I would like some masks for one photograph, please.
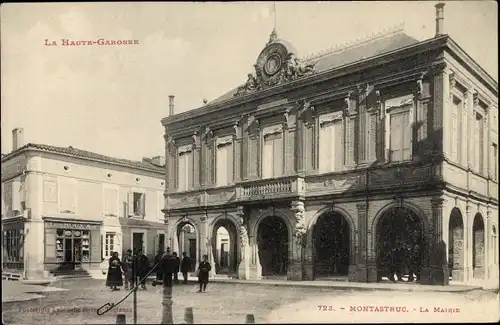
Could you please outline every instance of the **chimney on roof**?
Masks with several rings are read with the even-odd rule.
[[[151,159],[151,163],[155,165],[160,167],[164,167],[165,165],[165,157],[161,156],[156,156]]]
[[[169,116],[175,115],[174,114],[174,97],[175,97],[174,95],[170,95],[169,98]]]
[[[14,151],[20,148],[24,145],[24,129],[22,128],[16,128],[12,130],[13,146],[12,151]]]
[[[439,2],[439,3],[435,5],[436,11],[436,34],[435,36],[437,37],[444,34],[444,9],[445,3],[441,2]]]

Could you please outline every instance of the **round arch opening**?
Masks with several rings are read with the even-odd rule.
[[[424,259],[424,249],[426,244],[423,220],[413,211],[405,207],[394,207],[383,213],[378,222],[376,228],[376,247],[377,275],[378,281],[407,282],[419,281]]]
[[[313,234],[312,238],[313,242],[314,278],[338,276],[347,276],[350,262],[350,226],[345,216],[337,212],[326,212],[319,217],[314,226]]]
[[[472,255],[473,277],[475,279],[483,279],[485,274],[485,227],[482,215],[477,213],[474,218],[473,224],[472,235],[473,257]]]
[[[449,275],[452,280],[460,281],[464,280],[463,270],[464,260],[464,227],[462,214],[458,208],[454,208],[450,215],[449,223],[449,227],[448,256],[448,265],[450,274]]]
[[[238,233],[235,224],[228,219],[221,219],[216,221],[213,227],[211,239],[212,243],[212,252],[214,260],[214,265],[216,274],[233,274],[237,273],[238,261],[238,246],[237,237]]]
[[[196,264],[199,259],[198,252],[198,235],[195,226],[191,222],[187,221],[188,222],[182,222],[177,226],[176,233],[176,242],[174,245],[173,251],[177,253],[181,259],[184,252],[190,259],[191,263],[189,272],[196,272]]]
[[[289,235],[288,228],[285,222],[281,217],[275,216],[266,216],[260,223],[257,231],[258,255],[262,270],[262,276],[284,276],[287,274],[288,264],[289,240]]]

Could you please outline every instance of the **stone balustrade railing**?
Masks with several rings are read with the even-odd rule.
[[[242,188],[241,199],[250,198],[258,196],[259,197],[276,194],[287,194],[292,192],[292,183],[291,179],[282,179],[274,180],[275,179],[265,181],[260,184],[256,183],[243,185]]]

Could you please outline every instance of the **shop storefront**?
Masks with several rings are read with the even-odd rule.
[[[45,223],[45,269],[53,272],[62,271],[80,271],[85,270],[98,269],[101,261],[101,237],[100,233],[101,221],[87,221],[44,219]]]
[[[21,272],[24,268],[24,231],[25,219],[22,217],[15,217],[2,220],[2,271],[15,271]]]

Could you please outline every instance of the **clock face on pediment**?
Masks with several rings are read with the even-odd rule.
[[[257,60],[256,67],[257,72],[265,83],[270,85],[274,83],[274,79],[277,79],[279,76],[279,72],[281,72],[285,65],[286,60],[288,55],[288,50],[283,44],[279,43],[271,43],[261,52]]]

